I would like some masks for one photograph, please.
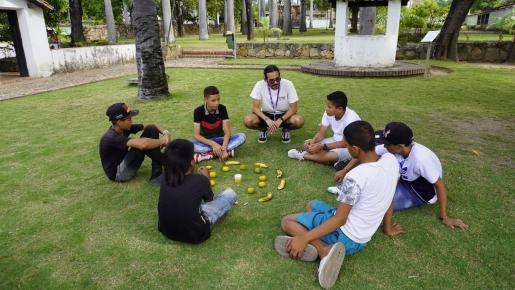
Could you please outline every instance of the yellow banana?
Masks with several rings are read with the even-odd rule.
[[[285,179],[281,179],[281,180],[277,188],[279,190],[281,190],[285,188]]]
[[[207,164],[206,169],[210,170],[214,167],[212,165],[208,165]]]
[[[238,161],[229,161],[225,162],[225,165],[240,165],[240,162]]]
[[[276,172],[277,174],[276,178],[281,178],[283,176],[283,172],[281,170],[277,170]]]
[[[265,202],[266,202],[272,199],[273,197],[272,193],[268,193],[266,196],[259,199],[258,198],[258,202],[262,203]]]
[[[268,168],[268,165],[264,163],[258,163],[260,162],[256,163],[255,162],[255,166],[263,168]]]

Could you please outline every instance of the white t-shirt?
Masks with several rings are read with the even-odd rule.
[[[432,151],[423,145],[414,142],[409,156],[406,158],[399,154],[394,154],[400,165],[400,177],[406,181],[413,181],[421,176],[432,184],[436,183],[438,179],[442,177],[442,167],[439,159]],[[388,152],[384,145],[379,145],[374,148],[378,155],[382,155],[387,152]]]
[[[258,81],[255,85],[250,95],[253,99],[261,101],[261,110],[268,113],[273,113],[277,114],[286,112],[289,108],[289,104],[297,102],[299,98],[292,82],[288,80],[283,78],[280,82],[280,86],[278,90],[273,90],[270,88],[265,80]],[[274,111],[273,107],[276,106],[275,111]]]
[[[335,141],[339,141],[343,140],[343,132],[346,126],[355,121],[361,120],[358,114],[354,111],[347,107],[345,113],[340,120],[336,120],[335,116],[328,116],[326,111],[324,113],[322,119],[321,125],[326,127],[330,126],[333,132],[333,138]]]
[[[399,164],[392,154],[386,153],[376,162],[364,163],[359,165],[350,171],[338,186],[340,193],[336,200],[353,206],[344,225],[340,227],[343,233],[352,240],[357,243],[365,243],[369,241],[380,225],[387,210],[392,202],[399,176]]]

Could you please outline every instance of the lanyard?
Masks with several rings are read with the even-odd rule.
[[[272,107],[274,114],[276,111],[276,107],[277,109],[278,104],[280,89],[280,84],[278,88],[277,95],[275,104],[275,106],[272,98],[272,94],[269,86],[267,86],[269,94],[269,96]]]

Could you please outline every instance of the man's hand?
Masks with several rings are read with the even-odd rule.
[[[169,142],[170,144],[171,139],[171,135],[168,133],[169,134],[165,134],[164,133],[163,138],[165,141],[165,145],[164,143],[165,147]]]
[[[271,133],[275,133],[275,130],[276,132],[278,128],[276,122],[270,119],[268,119],[267,118],[266,123],[268,127],[268,131]]]
[[[312,144],[307,148],[308,153],[313,154],[315,154],[322,151],[324,147],[324,144]]]
[[[341,182],[344,178],[348,172],[344,169],[341,170],[336,172],[334,176],[334,180],[337,182]]]
[[[296,259],[300,259],[308,243],[304,240],[303,236],[296,236],[287,241],[287,250],[291,258]]]
[[[442,223],[449,227],[453,229],[457,227],[458,228],[463,229],[467,229],[468,227],[468,225],[464,224],[464,222],[460,219],[452,219],[447,217],[442,219]]]
[[[223,147],[221,145],[217,144],[213,144],[212,146],[214,155],[218,157],[220,157],[222,155],[223,151]]]
[[[221,161],[225,161],[228,157],[229,156],[226,150],[223,150],[221,156],[220,154],[219,158]]]
[[[207,176],[205,177],[209,178],[209,171],[208,169],[204,167],[200,167],[199,172],[202,175]]]
[[[395,236],[404,233],[404,231],[402,225],[398,224],[391,224],[393,225],[383,227],[383,231],[384,233],[389,236]]]
[[[308,151],[308,149],[310,146],[310,145],[314,144],[313,139],[307,139],[309,140],[305,140],[304,143],[303,149],[306,151]]]

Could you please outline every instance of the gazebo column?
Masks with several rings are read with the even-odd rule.
[[[348,2],[338,1],[336,3],[336,14],[335,37],[334,54],[335,60],[335,64],[339,67],[345,64],[341,63],[343,55],[342,56],[343,44],[347,36],[347,22]]]
[[[386,35],[392,36],[395,37],[395,42],[397,42],[397,40],[399,32],[399,27],[401,12],[401,1],[399,0],[390,0],[388,3],[387,20]]]

